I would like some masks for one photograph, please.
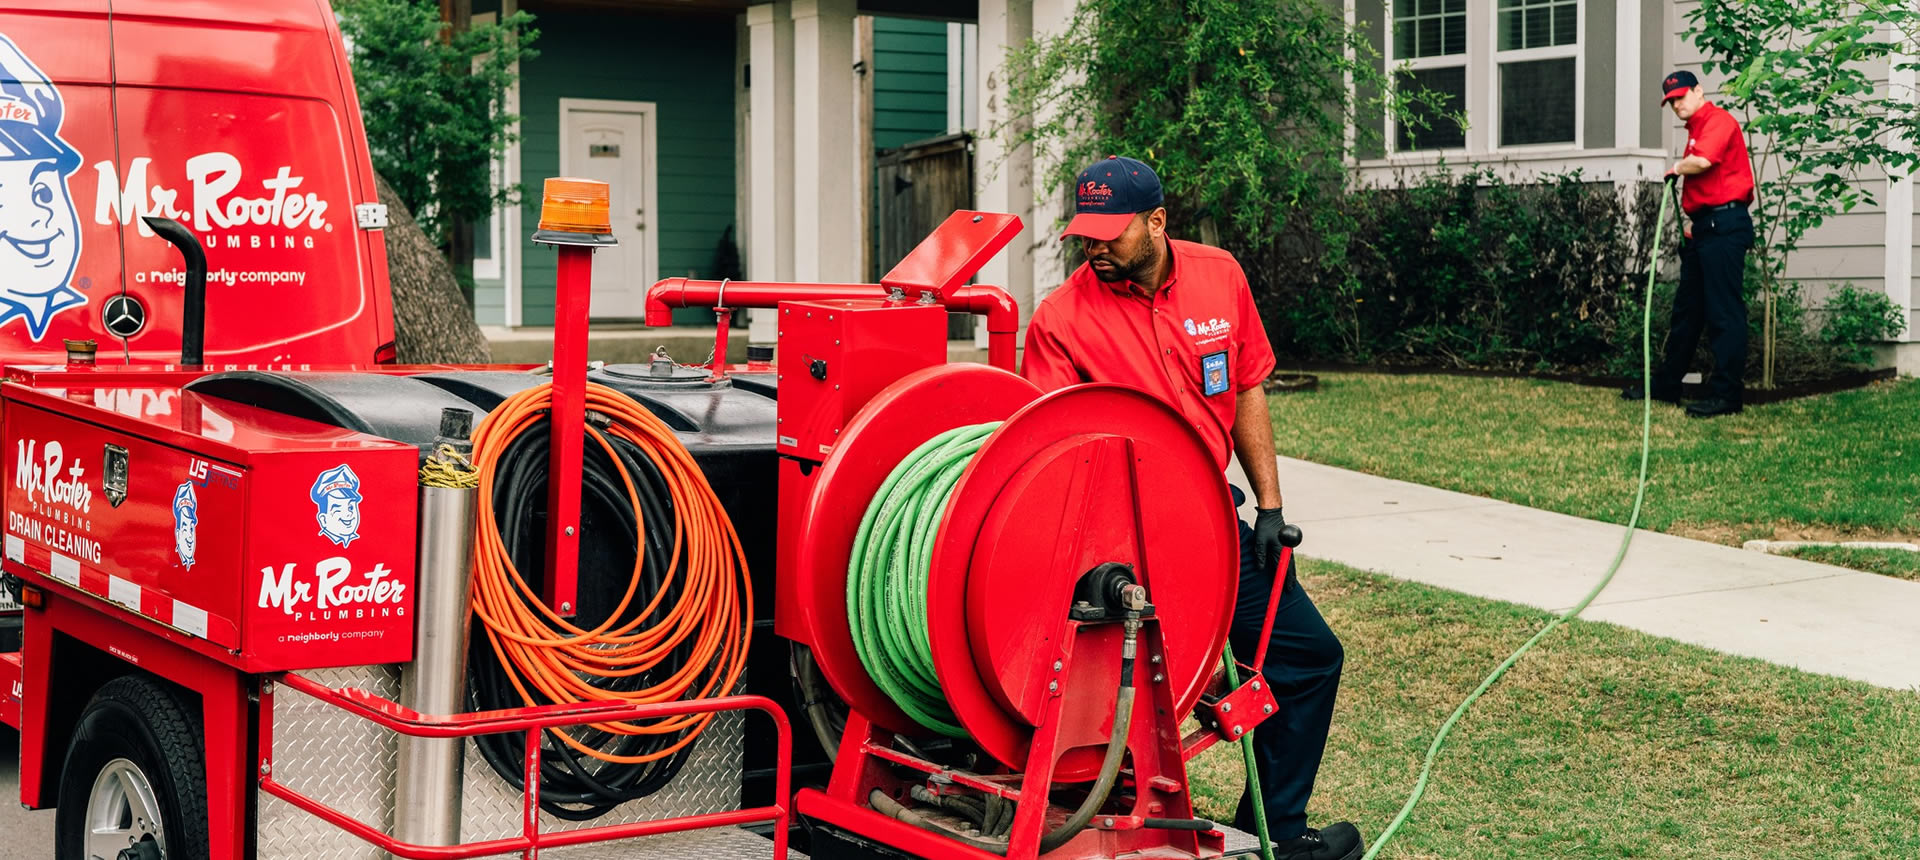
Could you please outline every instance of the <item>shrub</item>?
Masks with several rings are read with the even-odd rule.
[[[1271,250],[1236,248],[1245,258],[1277,350],[1296,358],[1529,370],[1601,368],[1617,350],[1616,331],[1641,290],[1660,185],[1638,184],[1623,192],[1611,183],[1591,183],[1577,172],[1529,185],[1506,183],[1487,168],[1463,173],[1433,172],[1392,187],[1358,190],[1331,198],[1335,218],[1297,219]],[[1315,231],[1314,223],[1343,223],[1344,231]]]
[[[1847,283],[1830,296],[1824,307],[1825,320],[1820,332],[1820,340],[1834,351],[1839,360],[1851,365],[1864,366],[1873,362],[1873,343],[1890,340],[1902,332],[1905,314],[1895,303],[1882,293],[1861,290]]]
[[[1297,218],[1267,247],[1228,246],[1246,267],[1275,349],[1284,359],[1637,377],[1640,372],[1642,302],[1662,184],[1593,182],[1577,172],[1515,185],[1482,168],[1463,172],[1433,171],[1381,188],[1357,189],[1320,200],[1315,218]],[[1870,362],[1869,343],[1897,332],[1898,314],[1883,296],[1845,289],[1829,303],[1826,325],[1815,333],[1798,283],[1776,284],[1776,339],[1779,382],[1824,377]],[[1653,303],[1652,342],[1657,362],[1664,344],[1678,273],[1679,234],[1671,208],[1663,232]],[[1743,290],[1750,306],[1747,380],[1761,379],[1761,262],[1750,253]],[[1704,337],[1693,367],[1704,371],[1712,363]]]

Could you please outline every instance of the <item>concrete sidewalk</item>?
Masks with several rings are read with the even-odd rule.
[[[1619,574],[1581,618],[1608,622],[1728,653],[1896,689],[1920,688],[1920,583],[1656,533],[1639,531]],[[1475,595],[1561,612],[1576,603],[1604,573],[1623,536],[1619,526],[1281,457],[1278,466],[1289,520],[1305,532],[1304,555]],[[1246,487],[1236,462],[1229,479]],[[1241,511],[1251,521],[1251,503]]]

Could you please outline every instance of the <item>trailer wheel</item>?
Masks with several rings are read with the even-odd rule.
[[[56,816],[56,857],[60,860],[207,860],[208,851],[206,783],[200,719],[169,690],[150,679],[129,675],[106,683],[94,696],[79,718],[62,771]]]

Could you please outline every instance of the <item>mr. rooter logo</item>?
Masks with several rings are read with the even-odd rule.
[[[148,182],[148,170],[153,158],[135,157],[129,164],[123,185],[111,160],[93,164],[99,178],[93,221],[102,225],[135,223],[143,236],[153,235],[141,218],[157,215],[178,220],[185,218],[195,232],[206,234],[243,226],[307,231],[298,241],[300,247],[314,248],[313,232],[329,231],[328,203],[313,192],[300,192],[305,177],[293,174],[291,166],[281,165],[271,176],[258,181],[258,195],[238,193],[247,172],[239,158],[227,152],[213,151],[187,158],[184,165],[188,183],[183,200],[182,190]],[[263,244],[256,240],[253,247],[293,247],[296,238],[268,233]]]

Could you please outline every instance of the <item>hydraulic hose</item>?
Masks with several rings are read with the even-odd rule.
[[[941,692],[933,662],[927,629],[927,582],[934,540],[950,494],[974,454],[1001,422],[990,422],[956,428],[931,438],[904,458],[881,486],[862,518],[851,553],[848,580],[848,605],[852,636],[859,658],[876,684],[917,723],[936,733],[955,738],[966,737]]]
[[[1663,190],[1659,214],[1653,229],[1652,250],[1643,303],[1642,349],[1643,353],[1641,449],[1636,491],[1629,519],[1615,555],[1603,576],[1577,604],[1554,618],[1491,671],[1445,720],[1428,747],[1415,785],[1399,812],[1365,854],[1363,860],[1374,860],[1400,830],[1424,795],[1437,755],[1454,728],[1472,705],[1514,665],[1555,629],[1581,614],[1609,585],[1621,566],[1634,537],[1646,494],[1650,453],[1652,392],[1651,383],[1651,314],[1653,291],[1660,255],[1660,238],[1669,214],[1674,186],[1670,179]]]
[[[1112,729],[1097,780],[1082,803],[1066,821],[1042,838],[1037,853],[1046,854],[1065,844],[1084,829],[1108,798],[1117,780],[1125,755],[1136,691],[1133,678],[1137,638],[1140,623],[1137,618],[1130,618],[1125,622],[1125,628],[1120,686],[1116,699]]]
[[[569,621],[541,602],[552,386],[543,384],[507,399],[473,434],[483,514],[478,521],[471,605],[485,636],[473,636],[471,699],[479,710],[595,700],[653,704],[734,693],[743,674],[753,607],[743,549],[722,506],[691,456],[666,425],[634,401],[604,386],[589,384],[585,400],[589,414],[581,475],[583,550],[592,547],[609,570],[630,568],[629,580],[603,618]],[[587,820],[663,787],[679,773],[711,713],[549,731],[541,769],[542,807],[557,817]],[[491,768],[517,788],[522,787],[525,736],[513,733],[478,737],[475,744]]]
[[[955,428],[924,442],[899,463],[877,491],[858,528],[849,561],[848,612],[856,652],[871,677],[904,712],[927,729],[954,738],[968,737],[944,699],[935,670],[927,630],[927,586],[933,545],[952,490],[974,455],[1002,422],[989,422]],[[1065,822],[1042,836],[1038,853],[1045,854],[1067,843],[1083,830],[1109,798],[1124,763],[1136,692],[1133,676],[1140,620],[1130,616],[1124,623],[1121,676],[1110,735],[1100,771],[1087,796]],[[979,838],[954,832],[875,790],[869,803],[884,815],[1005,855],[1009,844],[999,831],[1011,823],[1012,812],[983,801],[975,808],[964,798],[942,798],[936,804],[972,821],[981,831]]]

